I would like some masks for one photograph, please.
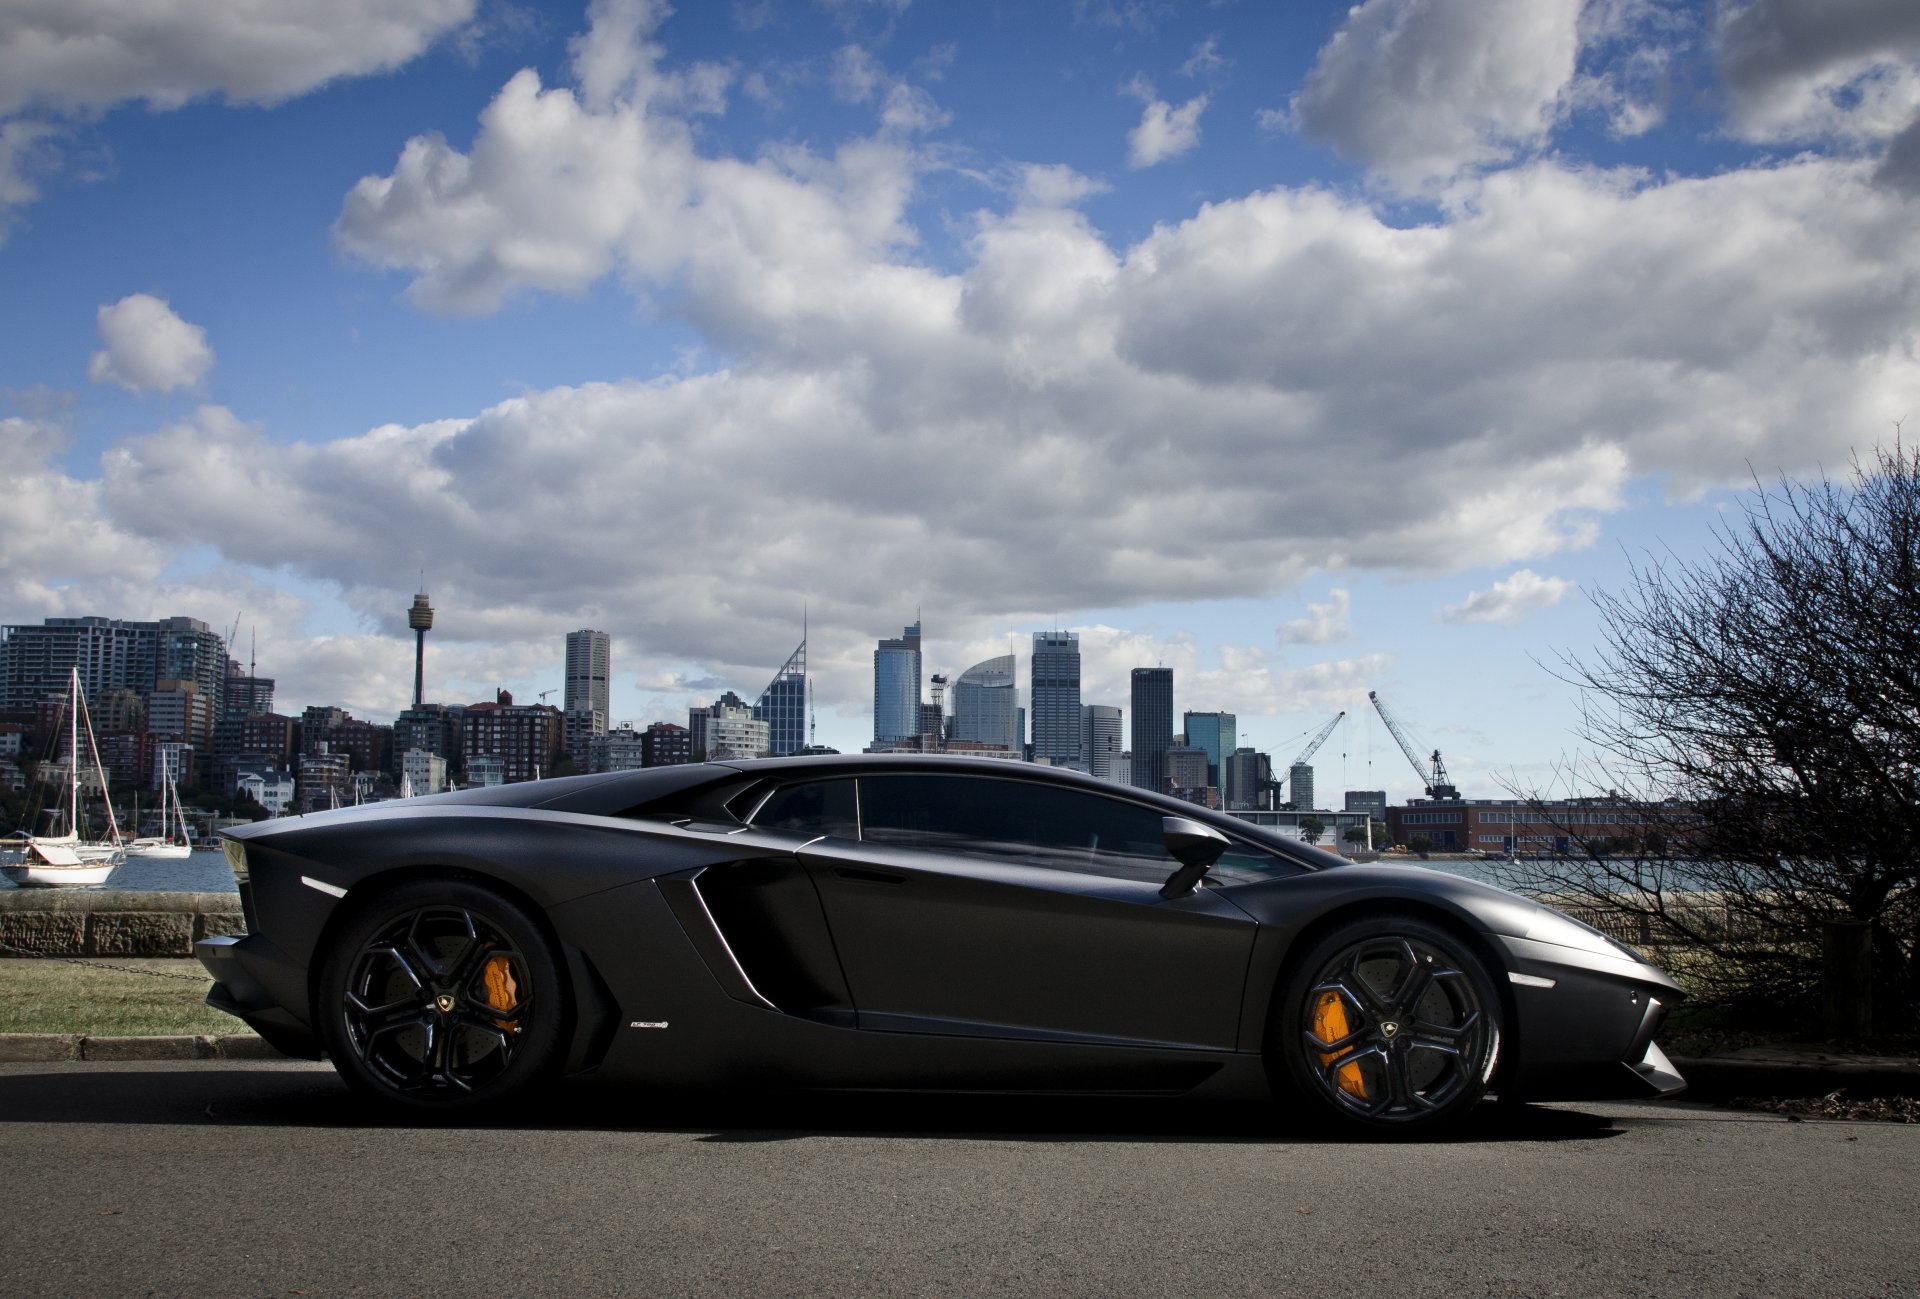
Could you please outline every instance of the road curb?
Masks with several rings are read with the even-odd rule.
[[[0,1034],[0,1063],[26,1063],[92,1061],[160,1061],[226,1059],[238,1060],[283,1058],[261,1038],[253,1034],[216,1035],[120,1036],[69,1034]]]

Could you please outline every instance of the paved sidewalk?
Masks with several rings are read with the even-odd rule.
[[[48,1062],[282,1058],[256,1035],[101,1036],[76,1034],[0,1034],[0,1062]]]

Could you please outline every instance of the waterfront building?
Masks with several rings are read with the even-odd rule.
[[[449,784],[457,782],[464,770],[464,707],[429,703],[415,706],[400,712],[393,725],[392,750],[400,756],[411,750],[420,749],[443,759],[447,763]]]
[[[586,770],[591,774],[640,769],[645,766],[641,735],[628,725],[608,729],[604,734],[593,737],[590,743]]]
[[[1400,807],[1388,807],[1385,817],[1393,844],[1411,846],[1416,838],[1424,839],[1432,850],[1530,854],[1586,852],[1589,846],[1613,839],[1645,851],[1648,836],[1671,834],[1671,824],[1649,828],[1640,805],[1602,797],[1557,800],[1485,799],[1414,799]]]
[[[78,618],[51,618],[38,625],[0,625],[0,712],[31,712],[47,695],[65,696],[70,674],[76,670],[89,701],[108,690],[124,688],[145,696],[163,680],[189,681],[219,709],[226,662],[225,643],[204,622],[183,616],[150,621],[131,621],[90,616]]]
[[[808,684],[806,660],[807,642],[804,638],[775,675],[752,708],[753,717],[768,724],[769,751],[772,756],[788,756],[799,752],[807,745],[807,706]]]
[[[648,767],[685,764],[694,761],[690,729],[668,722],[656,722],[649,725],[641,736],[642,765]]]
[[[1030,666],[1030,703],[1032,718],[1032,744],[1034,757],[1070,762],[1082,758],[1081,658],[1077,633],[1066,631],[1033,632]]]
[[[1099,779],[1115,781],[1114,766],[1122,753],[1123,733],[1123,711],[1114,705],[1082,705],[1081,712],[1081,759],[1089,773]]]
[[[1019,753],[1023,750],[1019,722],[1015,657],[1010,654],[988,659],[976,664],[961,675],[954,684],[951,692],[953,713],[947,747],[951,751],[955,744],[970,741]]]
[[[1346,790],[1344,796],[1344,811],[1367,812],[1377,819],[1384,819],[1387,806],[1386,792],[1382,790]]]
[[[462,743],[469,783],[478,783],[473,766],[477,757],[499,758],[502,783],[516,783],[548,776],[565,750],[564,721],[560,708],[546,704],[516,705],[510,692],[499,689],[494,702],[469,704],[462,713]]]
[[[401,755],[402,788],[412,797],[441,793],[448,788],[448,772],[446,760],[439,755],[422,749],[410,749]]]
[[[295,806],[296,781],[292,772],[281,768],[243,765],[236,770],[233,793],[244,794],[274,816],[284,815]]]
[[[246,718],[241,723],[240,751],[248,760],[241,764],[251,769],[258,769],[262,766],[279,769],[288,767],[294,757],[297,724],[293,718],[271,712]]]
[[[331,753],[324,739],[299,758],[297,780],[297,805],[300,812],[305,813],[349,804],[351,797],[351,765],[347,753]]]
[[[146,700],[146,729],[153,733],[173,737],[193,746],[194,750],[205,758],[211,758],[216,705],[214,699],[201,691],[196,681],[171,679],[158,682]]]
[[[1166,751],[1173,744],[1173,670],[1162,667],[1132,669],[1131,677],[1131,722],[1132,782],[1134,787],[1163,792],[1167,787]]]
[[[904,628],[902,637],[880,639],[873,656],[874,678],[874,737],[875,741],[901,739],[919,734],[922,660],[921,653],[921,623],[917,620]]]
[[[489,753],[470,754],[467,761],[467,787],[495,787],[507,783],[507,763],[502,756]]]
[[[610,635],[602,631],[584,629],[567,633],[565,640],[565,669],[563,699],[567,753],[583,771],[588,765],[592,738],[606,734],[610,707]]]

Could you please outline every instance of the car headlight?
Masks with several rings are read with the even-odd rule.
[[[244,886],[248,884],[250,879],[247,865],[245,844],[235,839],[222,837],[221,842],[222,849],[227,864],[234,876],[237,885]]]
[[[1611,956],[1622,956],[1638,964],[1652,964],[1641,953],[1594,927],[1558,912],[1543,907],[1532,920],[1525,935],[1528,940],[1548,943]]]

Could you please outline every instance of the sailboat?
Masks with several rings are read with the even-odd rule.
[[[168,767],[167,751],[163,748],[160,754],[162,765],[162,805],[161,822],[166,832],[161,836],[134,839],[127,847],[127,856],[145,859],[187,859],[192,852],[191,841],[174,778]]]
[[[29,835],[0,858],[0,874],[21,887],[61,887],[102,885],[125,859],[125,850],[109,799],[106,804],[111,841],[102,843],[83,842],[77,830],[82,820],[79,738],[83,724],[98,787],[105,793],[107,786],[76,666],[71,673],[68,711],[69,727],[69,793],[65,808],[67,831],[57,835]]]

